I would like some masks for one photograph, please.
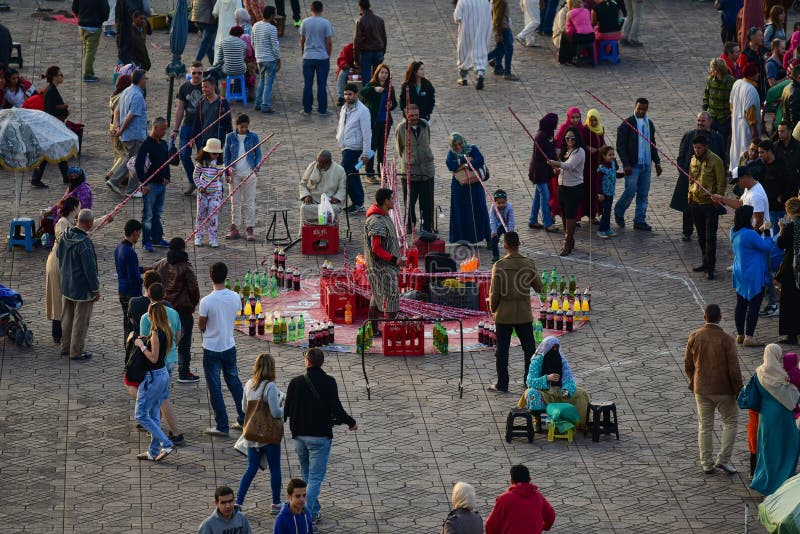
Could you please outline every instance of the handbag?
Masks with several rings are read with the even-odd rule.
[[[761,396],[758,388],[756,375],[754,374],[749,381],[740,391],[737,397],[737,404],[739,408],[745,410],[745,409],[759,411],[761,403]]]
[[[133,382],[138,383],[143,381],[145,377],[147,369],[147,359],[141,350],[134,343],[136,336],[134,332],[131,332],[126,341],[125,379],[129,382]]]
[[[268,444],[277,444],[282,442],[284,432],[283,420],[279,418],[275,418],[271,415],[268,403],[264,402],[263,397],[266,390],[270,383],[268,382],[264,387],[261,394],[257,400],[248,400],[245,415],[245,422],[242,435],[248,440]]]
[[[243,435],[240,435],[233,447],[235,450],[247,458],[248,456],[248,448],[244,443],[246,439]],[[260,454],[259,469],[263,471],[268,468],[268,463],[266,454]]]

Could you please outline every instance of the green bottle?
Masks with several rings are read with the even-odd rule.
[[[288,331],[287,324],[284,316],[281,319],[281,343],[286,343],[288,336]]]
[[[225,288],[229,290],[231,289],[231,286],[230,281],[227,277],[225,283]]]
[[[244,281],[245,286],[251,286],[252,282],[252,277],[251,272],[252,271],[248,270],[245,276]]]
[[[280,325],[279,321],[274,321],[272,328],[273,342],[273,343],[280,344]]]
[[[575,275],[571,275],[570,277],[569,286],[569,294],[570,300],[574,298],[577,286],[576,282]]]
[[[295,342],[297,339],[297,327],[294,316],[292,316],[288,325],[288,342]]]
[[[305,339],[305,324],[304,319],[302,314],[298,319],[297,324],[297,340],[301,340]]]

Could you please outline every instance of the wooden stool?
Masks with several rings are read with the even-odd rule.
[[[584,435],[591,430],[592,436],[592,441],[599,442],[599,437],[601,433],[606,435],[615,434],[618,441],[619,439],[619,434],[616,407],[614,402],[608,401],[592,401],[587,408],[586,427],[584,431]]]
[[[271,220],[267,228],[265,240],[269,241],[275,245],[281,245],[294,242],[293,241],[288,223],[288,209],[278,208],[271,208],[268,210],[271,215]],[[279,237],[276,235],[279,224],[277,220],[279,213],[282,219],[285,232],[285,237]]]
[[[34,221],[32,218],[16,218],[11,221],[9,235],[8,250],[12,252],[14,245],[19,245],[24,246],[27,252],[32,252],[33,246],[36,240]]]
[[[513,437],[517,436],[522,437],[527,437],[528,442],[532,443],[534,439],[534,432],[533,421],[531,412],[526,409],[515,408],[509,412],[507,419],[505,439],[508,443],[511,443]],[[515,420],[519,418],[525,419],[525,425],[515,425]]]

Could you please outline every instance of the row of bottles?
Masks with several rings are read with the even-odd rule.
[[[284,266],[278,267],[272,266],[268,272],[264,271],[263,273],[247,271],[243,282],[235,281],[232,287],[230,280],[226,280],[225,287],[232,290],[237,293],[243,298],[251,297],[260,298],[263,296],[273,298],[277,298],[280,292],[284,290],[289,291],[299,291],[301,278],[299,269],[284,269]]]
[[[434,348],[442,354],[448,354],[449,346],[449,340],[447,330],[440,322],[436,321],[433,327],[433,342]]]
[[[541,275],[541,279],[543,288],[541,295],[543,301],[547,294],[555,291],[559,294],[563,294],[567,290],[570,299],[574,298],[578,287],[575,275],[571,275],[568,282],[564,274],[562,274],[559,281],[559,276],[555,268],[549,272],[545,269]]]
[[[497,346],[497,341],[496,328],[494,324],[489,325],[481,321],[478,326],[479,332],[478,339],[481,344],[491,347]]]
[[[373,346],[374,334],[372,322],[367,320],[366,324],[358,328],[357,334],[356,345],[357,353],[360,354],[367,351]]]
[[[308,344],[309,348],[324,346],[335,342],[335,333],[334,325],[331,321],[327,323],[320,323],[312,325],[308,334]]]

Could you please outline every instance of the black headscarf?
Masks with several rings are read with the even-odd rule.
[[[563,374],[563,368],[559,345],[554,345],[543,355],[542,370],[542,375],[557,374],[560,376]],[[550,383],[551,385],[560,387],[562,383],[560,379],[559,381]]]
[[[743,228],[748,228],[752,229],[752,219],[754,211],[752,206],[747,205],[743,205],[735,210],[733,231],[737,231]]]

